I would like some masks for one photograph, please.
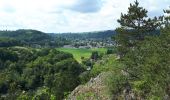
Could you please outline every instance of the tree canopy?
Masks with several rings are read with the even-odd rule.
[[[14,47],[10,48],[0,48],[0,99],[4,99],[11,100],[11,99],[28,100],[32,99],[35,100],[39,99],[50,100],[59,100],[63,99],[65,95],[71,91],[78,85],[81,83],[79,77],[79,76],[85,69],[75,60],[74,60],[72,55],[67,53],[60,52],[54,49],[36,49],[21,47]]]
[[[124,66],[122,70],[122,71],[126,73],[126,75],[124,75],[125,79],[122,86],[126,90],[127,94],[131,91],[131,92],[135,93],[136,97],[139,97],[143,99],[149,99],[147,100],[156,99],[163,99],[163,98],[168,96],[170,97],[169,85],[170,80],[169,75],[170,77],[170,64],[169,60],[170,54],[170,45],[169,47],[170,41],[170,32],[169,19],[170,19],[169,15],[170,11],[168,10],[164,10],[165,13],[167,13],[166,16],[162,17],[155,17],[154,19],[148,18],[147,14],[147,10],[142,7],[139,7],[139,5],[138,1],[135,1],[134,4],[130,4],[130,6],[128,9],[128,13],[126,14],[121,14],[121,18],[117,21],[120,23],[121,27],[117,29],[117,34],[116,38],[118,53],[121,57],[120,61],[123,65]],[[127,87],[131,87],[129,88],[127,90]]]

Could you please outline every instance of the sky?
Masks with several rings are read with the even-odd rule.
[[[134,2],[134,0],[0,0],[0,30],[7,30],[28,29],[34,29],[50,33],[55,33],[76,32],[84,32],[95,31],[108,30],[112,30],[119,26],[119,25],[116,20],[120,18],[121,11],[123,13],[127,13],[127,10],[129,6],[129,4]],[[167,7],[170,6],[170,0],[139,0],[141,6],[147,9],[148,11],[148,15],[151,17],[156,16],[163,15],[163,9],[169,8]]]

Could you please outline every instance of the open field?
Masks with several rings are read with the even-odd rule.
[[[86,49],[72,48],[57,48],[57,50],[70,53],[73,54],[74,58],[79,62],[81,62],[81,57],[88,58],[90,57],[92,52],[94,51],[98,51],[100,53],[98,54],[105,53],[106,53],[107,49],[105,48],[98,48]]]

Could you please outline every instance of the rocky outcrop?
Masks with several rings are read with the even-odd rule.
[[[67,100],[111,100],[111,98],[108,92],[107,85],[106,87],[105,80],[106,78],[109,73],[104,72],[104,73],[99,74],[96,78],[91,78],[91,80],[87,83],[85,85],[81,85],[76,88],[75,87],[75,91],[74,89],[70,95],[69,95]]]

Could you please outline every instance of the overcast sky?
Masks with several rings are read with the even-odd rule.
[[[0,0],[0,30],[4,30],[29,29],[34,29],[46,32],[53,32],[57,33],[62,32],[81,32],[105,30],[115,29],[118,25],[117,20],[120,16],[120,12],[126,13],[128,7],[131,2],[132,4],[134,0]],[[170,0],[139,0],[141,6],[146,7],[149,12],[149,16],[155,16],[163,14],[163,9],[167,8],[170,4]]]

